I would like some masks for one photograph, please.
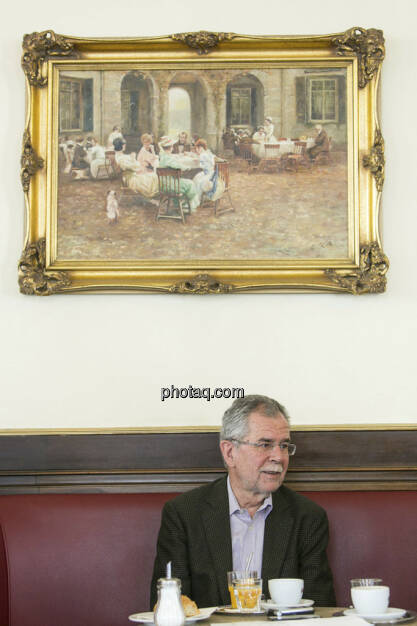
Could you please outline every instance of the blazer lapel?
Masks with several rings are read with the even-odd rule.
[[[214,483],[212,489],[206,498],[205,504],[201,512],[202,523],[205,530],[207,543],[213,567],[219,595],[224,605],[230,604],[227,582],[227,572],[233,569],[229,508],[226,478]],[[279,490],[273,494],[273,508],[265,523],[262,569],[263,587],[263,592],[267,594],[267,580],[279,577],[284,561],[294,522],[294,519],[287,500],[284,494]]]
[[[211,557],[220,596],[224,605],[230,604],[230,598],[228,593],[227,578],[227,572],[233,570],[229,508],[226,478],[213,484],[213,488],[206,499],[206,504],[201,513],[202,520],[206,535],[207,543]]]
[[[280,576],[288,544],[292,531],[294,520],[287,500],[280,490],[273,494],[273,509],[266,519],[265,524],[262,570],[262,576],[264,583],[264,593],[267,586],[267,581],[272,578],[276,578]]]

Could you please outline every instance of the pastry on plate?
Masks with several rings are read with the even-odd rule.
[[[191,600],[188,596],[184,595],[181,595],[181,600],[184,612],[186,618],[195,616],[200,614],[200,612],[195,602]],[[156,605],[155,603],[154,610],[155,611],[156,609]]]
[[[181,594],[181,599],[186,619],[188,617],[192,617],[198,615],[200,612],[195,602],[191,600],[188,596],[182,595]]]

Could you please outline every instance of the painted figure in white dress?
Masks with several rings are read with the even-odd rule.
[[[215,166],[215,155],[207,148],[207,142],[203,139],[198,139],[195,145],[196,151],[200,159],[200,166],[203,171],[196,174],[193,180],[198,194],[199,204],[201,203],[203,194],[205,194],[209,200],[215,201],[220,198],[224,191],[224,181],[218,178]]]
[[[145,157],[141,156],[141,161],[139,161],[134,153],[127,155],[125,152],[126,142],[119,138],[114,139],[115,159],[123,173],[123,179],[128,188],[138,193],[148,199],[152,198],[158,194],[158,178],[153,168],[152,171],[146,167]],[[156,163],[154,154],[149,153],[149,163]]]
[[[265,120],[264,124],[265,136],[265,143],[268,144],[275,144],[277,143],[277,139],[274,135],[274,126],[271,117],[266,117]]]
[[[120,139],[124,142],[124,138],[122,134],[121,129],[118,125],[114,126],[112,131],[109,135],[107,142],[107,150],[114,150],[114,140],[116,139]]]
[[[91,147],[87,152],[87,159],[90,164],[90,173],[92,178],[97,178],[99,171],[100,166],[105,165],[105,149],[103,146],[99,145],[95,137],[90,138]]]
[[[252,150],[255,156],[260,159],[264,158],[265,154],[265,150],[264,146],[266,141],[266,137],[265,128],[261,125],[257,130],[252,137],[252,139],[255,143],[252,146]]]
[[[158,156],[156,155],[153,143],[153,136],[149,133],[144,133],[141,138],[142,147],[138,153],[136,158],[142,169],[142,173],[150,173],[155,171],[159,164]]]

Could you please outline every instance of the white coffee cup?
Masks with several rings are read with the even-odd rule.
[[[360,586],[351,588],[351,596],[354,607],[359,615],[375,615],[384,613],[387,611],[389,604],[389,596],[390,590],[388,586],[378,585],[373,586]]]
[[[281,578],[279,579],[269,579],[268,584],[269,592],[273,602],[280,606],[293,606],[299,604],[302,598],[304,585],[304,579],[288,578]]]

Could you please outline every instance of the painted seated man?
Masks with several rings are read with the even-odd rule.
[[[172,149],[173,154],[180,154],[186,152],[190,152],[191,150],[191,144],[188,139],[188,135],[187,132],[183,131],[179,134],[178,140],[173,144],[173,151]]]
[[[90,167],[87,156],[87,152],[84,147],[83,142],[83,138],[79,137],[76,141],[72,162],[72,174],[73,178],[80,179],[89,177]]]
[[[330,146],[330,142],[326,131],[320,123],[315,126],[317,133],[313,146],[307,149],[307,154],[310,160],[314,161],[320,152],[324,152],[328,153]]]
[[[296,450],[290,439],[289,417],[284,407],[276,401],[264,396],[252,395],[235,401],[224,414],[220,438],[220,446],[228,476],[183,494],[166,503],[163,510],[151,590],[151,606],[155,604],[157,579],[164,576],[167,562],[172,561],[173,575],[181,580],[183,594],[188,595],[201,607],[225,605],[230,603],[226,572],[233,570],[243,570],[251,557],[251,570],[256,570],[263,581],[263,593],[267,593],[269,578],[302,578],[304,582],[304,597],[321,606],[336,606],[332,575],[327,559],[328,525],[326,513],[320,506],[283,485],[290,457]]]

